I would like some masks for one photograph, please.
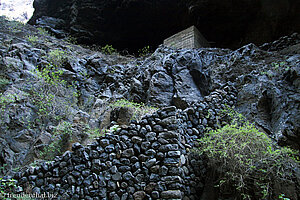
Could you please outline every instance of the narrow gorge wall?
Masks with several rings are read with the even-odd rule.
[[[279,37],[300,31],[299,20],[300,22],[300,2],[297,0],[279,0],[275,1],[267,0],[235,0],[231,1],[215,0],[204,1],[200,0],[141,0],[137,1],[129,0],[118,0],[114,1],[108,0],[95,1],[91,0],[42,0],[35,0],[34,5],[35,11],[30,23],[44,27],[61,37],[64,33],[69,33],[78,39],[81,43],[105,45],[110,44],[119,49],[137,50],[149,45],[155,48],[165,39],[178,32],[185,29],[190,26],[195,25],[207,40],[211,42],[211,46],[215,47],[230,48],[235,49],[249,43],[254,43],[258,45],[275,40]]]

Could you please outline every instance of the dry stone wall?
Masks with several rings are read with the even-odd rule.
[[[175,34],[168,38],[164,40],[164,45],[168,46],[169,47],[180,49],[187,48],[196,48],[209,47],[209,44],[207,40],[206,40],[195,26],[192,26],[188,28],[176,34]]]
[[[119,130],[96,139],[96,141],[85,147],[78,143],[72,144],[72,152],[68,151],[61,156],[56,157],[53,162],[46,162],[37,167],[31,167],[23,172],[15,173],[14,178],[18,180],[18,192],[23,193],[30,183],[32,187],[32,193],[47,193],[56,194],[61,199],[136,199],[197,199],[201,196],[205,182],[206,165],[204,160],[197,154],[191,153],[191,149],[196,145],[195,141],[202,135],[207,127],[214,127],[219,122],[218,113],[226,104],[233,105],[236,99],[233,85],[226,85],[221,89],[213,92],[203,100],[184,110],[177,109],[173,106],[163,108],[151,115],[146,115],[139,121],[133,121],[127,126],[122,126]]]

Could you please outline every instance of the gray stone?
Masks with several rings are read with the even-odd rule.
[[[69,185],[73,185],[77,182],[76,181],[74,177],[70,175],[69,177],[68,175],[67,181],[68,179],[68,183]]]
[[[165,127],[172,124],[176,124],[177,122],[177,120],[175,116],[171,116],[169,117],[164,119],[160,121],[159,120],[159,124]]]
[[[152,173],[152,175],[151,173],[149,180],[150,178],[150,181],[156,182],[160,180],[160,176],[157,174]]]
[[[170,151],[166,154],[170,157],[180,157],[181,153],[180,151]]]
[[[144,161],[148,160],[149,157],[143,154],[140,154],[138,157],[141,162],[146,162]]]
[[[180,135],[176,132],[170,131],[166,132],[159,133],[158,137],[161,138],[167,139],[174,138],[178,138],[179,136]]]
[[[160,196],[158,191],[152,191],[151,196],[153,199],[159,199]]]
[[[109,191],[114,191],[118,188],[117,187],[116,183],[112,181],[108,181],[107,186]]]
[[[141,149],[145,151],[151,146],[151,143],[148,141],[144,142],[141,144]]]
[[[72,151],[75,151],[84,147],[79,143],[78,142],[73,144],[72,145]]]
[[[144,174],[137,174],[136,176],[136,180],[139,182],[143,182],[145,178]]]
[[[83,156],[85,160],[85,161],[89,161],[89,154],[85,151],[83,151]]]
[[[171,169],[170,167],[168,171],[169,175],[174,176],[175,175],[179,175],[179,176],[183,175],[183,169],[178,167],[171,167]]]
[[[162,126],[157,124],[157,125],[154,126],[153,129],[154,132],[159,133],[163,131],[164,130]]]
[[[32,189],[32,193],[35,194],[41,194],[41,189],[39,187],[35,187]]]
[[[159,149],[159,151],[163,152],[176,151],[178,150],[178,144],[165,144],[167,145],[162,145]]]
[[[138,144],[134,144],[133,148],[136,154],[140,154],[141,153],[141,149],[139,145]]]
[[[133,194],[134,200],[144,200],[146,196],[146,193],[143,191],[138,191]]]
[[[37,176],[35,175],[31,175],[28,177],[29,181],[35,181],[37,178]]]
[[[99,142],[102,148],[103,147],[104,148],[110,144],[109,140],[107,139],[101,139]]]
[[[77,165],[73,168],[78,171],[82,171],[86,168],[85,165],[81,164],[82,165]]]
[[[156,151],[154,149],[150,149],[145,152],[145,153],[147,156],[154,157],[156,155]]]
[[[115,150],[115,146],[112,144],[109,145],[104,148],[107,153],[111,153]]]
[[[141,143],[143,139],[142,138],[137,136],[133,136],[132,139],[133,143],[140,144],[141,144]]]
[[[159,171],[160,166],[159,165],[155,165],[150,168],[150,172],[154,173],[158,173]]]
[[[37,187],[41,187],[44,183],[44,180],[42,179],[37,179],[36,184]]]
[[[131,149],[127,149],[122,152],[122,157],[129,158],[133,156],[134,155],[134,151],[133,148],[129,148]]]
[[[86,187],[91,185],[93,180],[93,178],[90,174],[90,176],[85,179],[84,179],[83,183]]]
[[[150,101],[158,105],[164,106],[165,105],[170,105],[173,95],[173,86],[172,77],[170,77],[167,73],[163,72],[156,72],[152,77],[150,83],[149,93]]]
[[[133,172],[138,171],[136,170],[140,169],[140,164],[141,163],[137,162],[133,165],[132,164],[132,168]]]
[[[120,172],[126,172],[131,170],[131,167],[129,166],[121,166],[118,168]]]
[[[112,175],[112,180],[117,181],[123,180],[122,179],[122,174],[120,172],[116,172],[116,173]]]
[[[126,182],[122,182],[120,186],[121,186],[121,188],[125,189],[129,186],[128,185]]]
[[[156,141],[152,143],[151,147],[156,150],[162,145],[157,141]]]
[[[101,153],[99,156],[99,157],[101,160],[102,161],[106,161],[108,158],[108,154],[106,153]]]
[[[149,160],[144,163],[147,168],[150,168],[155,165],[157,160],[155,159],[157,158],[153,158]]]
[[[180,163],[180,159],[178,158],[165,158],[163,162],[165,166],[166,165],[173,165],[171,166],[175,165],[179,165]]]
[[[146,137],[146,140],[151,142],[155,140],[156,140],[156,133],[154,132],[151,132],[147,133],[145,137]]]
[[[132,163],[135,163],[139,160],[136,156],[132,156],[130,159],[131,164]]]
[[[169,182],[177,182],[181,183],[182,182],[182,178],[179,176],[165,176],[161,178],[162,181]]]
[[[159,160],[163,160],[165,158],[165,154],[161,152],[158,152],[156,156],[157,159]]]
[[[122,176],[124,181],[125,180],[128,181],[134,178],[131,172],[129,171],[125,172]]]
[[[104,180],[109,181],[107,180],[111,180],[112,176],[108,171],[105,171],[103,172]],[[118,173],[114,174],[115,175]]]
[[[168,167],[164,166],[161,166],[159,170],[159,175],[164,176],[166,176],[168,172]]]
[[[118,170],[116,166],[112,166],[110,169],[111,173],[115,174],[117,171]]]
[[[151,194],[155,187],[156,187],[156,183],[154,182],[150,182],[150,183],[146,185],[145,190],[145,191],[147,194]]]
[[[165,191],[161,192],[161,198],[166,199],[181,199],[182,197],[181,191],[179,190],[167,190],[169,191]]]
[[[83,178],[84,177],[88,177],[90,173],[90,170],[86,170],[82,171]]]

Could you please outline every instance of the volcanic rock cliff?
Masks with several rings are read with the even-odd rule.
[[[214,186],[214,175],[218,171],[210,171],[206,158],[191,149],[199,147],[198,140],[209,130],[218,128],[229,121],[222,113],[229,106],[241,113],[253,124],[272,139],[274,146],[290,146],[295,149],[300,149],[300,111],[299,107],[300,67],[299,34],[290,35],[259,47],[253,44],[247,44],[234,51],[222,48],[176,49],[160,46],[151,54],[143,57],[123,56],[116,53],[109,55],[53,37],[43,29],[0,18],[0,148],[1,174],[9,175],[4,180],[16,179],[18,193],[29,192],[39,194],[46,192],[57,195],[61,199],[220,199],[236,198],[232,188],[224,188],[217,190]],[[269,199],[274,199],[283,193],[293,200],[299,199],[299,166],[289,159],[286,179],[271,183],[275,191],[269,192]],[[59,6],[68,8],[65,1],[52,1],[49,12]],[[252,186],[252,180],[247,180],[250,185],[249,193],[256,190],[259,185]],[[262,194],[253,193],[253,197],[262,199]],[[135,115],[144,115],[140,119]],[[256,142],[249,140],[246,144]],[[52,19],[54,23],[60,20]]]
[[[137,50],[147,45],[149,45],[155,48],[166,38],[192,25],[196,26],[213,47],[237,48],[248,43],[253,43],[260,46],[263,43],[272,41],[282,36],[291,34],[294,32],[300,32],[300,2],[297,0],[278,0],[274,1],[270,0],[210,0],[206,1],[200,0],[119,0],[112,1],[108,0],[93,1],[89,0],[35,0],[34,5],[35,11],[33,16],[30,21],[30,24],[38,24],[52,30],[62,37],[64,33],[70,33],[77,38],[80,43],[97,44],[103,45],[110,44],[119,49]]]

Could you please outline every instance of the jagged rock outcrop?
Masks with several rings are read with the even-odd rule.
[[[62,32],[70,33],[82,43],[97,44],[103,45],[112,44],[115,48],[134,50],[140,49],[147,45],[157,47],[166,38],[194,24],[211,44],[216,47],[236,48],[249,43],[254,43],[257,45],[272,41],[281,36],[288,35],[294,32],[300,32],[300,27],[298,22],[300,21],[300,2],[297,0],[280,0],[276,1],[264,0],[250,0],[234,1],[212,0],[207,1],[197,0],[172,0],[154,1],[142,0],[138,1],[132,0],[119,0],[115,1],[105,0],[98,1],[86,0],[79,1],[69,0],[35,0],[34,5],[35,11],[33,16],[29,23],[46,27],[54,32],[60,32],[59,36],[62,36]],[[52,22],[55,21],[59,22],[56,27]]]

